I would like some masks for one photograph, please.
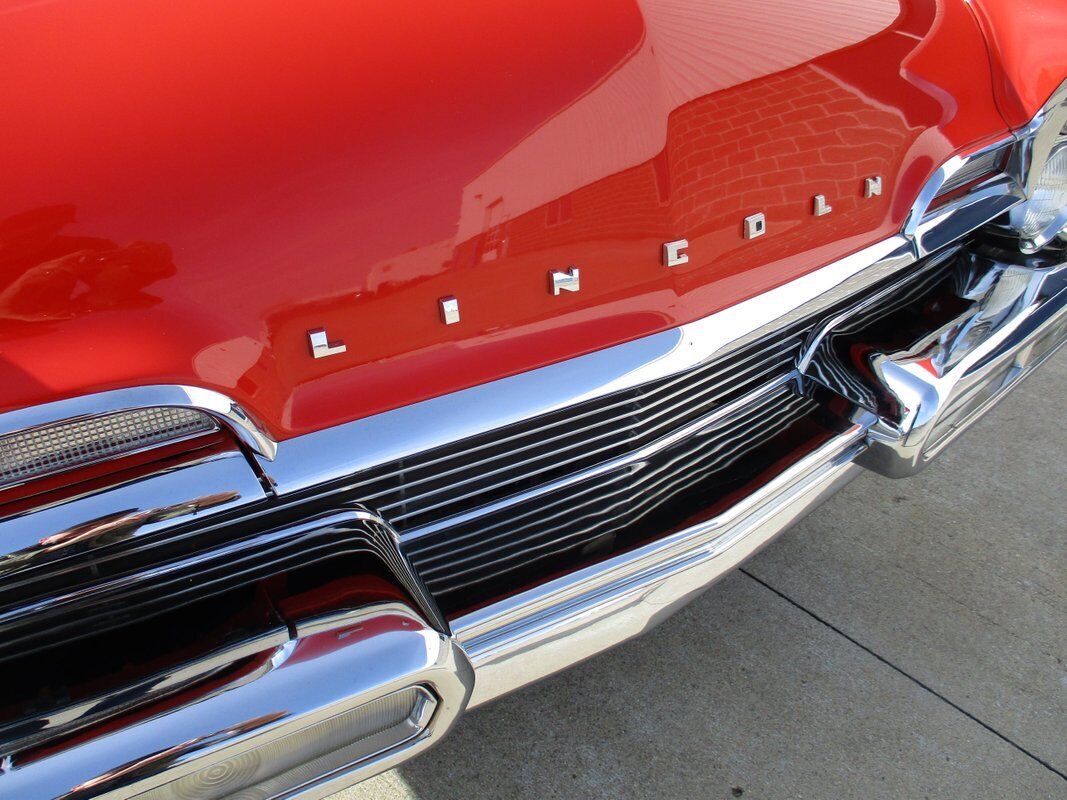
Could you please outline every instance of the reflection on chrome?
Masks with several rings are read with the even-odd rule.
[[[310,621],[308,631],[297,627],[295,639],[278,649],[255,674],[225,683],[191,702],[113,724],[107,735],[76,742],[34,758],[9,760],[0,775],[0,792],[24,800],[65,797],[91,791],[93,797],[169,797],[180,788],[199,791],[197,796],[220,797],[236,790],[269,787],[269,796],[307,787],[308,777],[322,796],[422,751],[446,733],[466,705],[474,678],[464,653],[447,637],[426,627],[420,617],[401,604],[379,604],[353,612]],[[206,770],[226,770],[226,763],[243,758],[262,763],[263,767],[242,775],[243,782],[218,787],[224,794],[200,794],[208,789]],[[323,723],[344,714],[344,725],[337,729]],[[316,771],[306,776],[300,768],[312,762]]]
[[[0,519],[0,574],[36,565],[77,552],[152,534],[168,528],[177,523],[248,505],[266,497],[256,476],[240,453],[229,451],[191,459],[177,466],[164,468],[99,489],[84,491],[42,507],[38,506]]]
[[[973,301],[969,308],[936,330],[899,344],[889,353],[872,347],[864,358],[867,369],[856,372],[872,376],[879,408],[891,409],[871,432],[872,449],[860,463],[890,477],[910,476],[924,467],[933,457],[1067,340],[1067,263],[1054,263],[1036,257],[1027,264],[1002,263],[972,252],[962,263],[968,274],[960,276],[959,296]]]

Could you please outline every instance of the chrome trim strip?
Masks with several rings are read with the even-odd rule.
[[[341,479],[358,471],[693,368],[713,357],[721,357],[772,331],[820,311],[915,262],[914,246],[898,235],[708,317],[686,325],[534,370],[280,442],[275,460],[260,464],[281,496]]]
[[[243,454],[231,451],[212,454],[113,485],[80,494],[0,519],[0,576],[88,549],[147,535],[190,520],[203,518],[266,498],[263,488]]]
[[[679,609],[809,511],[858,472],[852,462],[865,448],[866,431],[873,420],[869,415],[845,433],[831,440],[752,494],[715,517],[647,545],[555,579],[454,620],[452,628],[473,662],[477,677],[471,708],[551,674],[644,632]]]
[[[258,457],[269,462],[276,455],[277,443],[239,404],[219,392],[198,387],[175,385],[151,385],[94,393],[11,411],[0,414],[0,436],[27,429],[75,419],[135,409],[157,407],[182,407],[200,410],[212,415],[224,424]]]
[[[317,800],[397,764],[429,747],[446,734],[467,705],[475,677],[463,650],[402,604],[390,603],[297,626],[297,638],[275,651],[266,669],[253,680],[228,687],[196,702],[169,709],[24,761],[17,756],[6,760],[0,776],[0,794],[22,800],[80,800],[91,797],[101,800],[125,800],[226,760],[231,760],[330,718],[399,691],[418,687],[433,704],[415,720],[413,735],[325,775],[309,776],[310,781],[286,793],[285,797]]]
[[[140,585],[172,580],[193,566],[239,558],[249,553],[292,541],[298,537],[335,529],[345,531],[349,538],[377,556],[431,624],[443,633],[449,632],[449,624],[401,549],[397,532],[381,517],[362,508],[355,507],[340,510],[291,525],[268,531],[191,554],[183,560],[160,564],[129,574],[122,575],[90,586],[48,596],[44,599],[0,611],[0,625],[10,626],[44,612],[61,613],[63,609],[87,600],[103,600],[124,590]],[[302,556],[310,560],[310,553]]]
[[[1006,138],[999,144],[983,148],[967,157],[960,169],[945,179],[938,193],[938,197],[951,195],[998,173],[1004,172],[1008,158],[1015,143],[1014,138]]]

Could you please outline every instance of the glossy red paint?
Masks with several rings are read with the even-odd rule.
[[[1067,4],[1060,0],[970,0],[989,44],[997,100],[1006,119],[1012,127],[1019,127],[1029,122],[1057,88],[1067,79]]]
[[[699,318],[881,239],[898,228],[922,181],[949,155],[1004,135],[981,32],[963,0],[721,0],[698,5],[671,0],[548,0],[534,4],[479,2],[425,5],[275,2],[57,0],[0,7],[4,169],[0,173],[0,407],[7,409],[105,389],[156,383],[198,384],[232,395],[281,439],[563,359]],[[573,264],[582,269],[582,292],[552,297],[546,290],[546,271]],[[320,326],[349,346],[346,354],[319,360],[309,357],[306,331]],[[660,243],[684,236],[690,240],[690,264],[669,270],[659,264]],[[741,218],[760,209],[767,214],[769,233],[753,242],[741,238]],[[441,325],[436,302],[448,294],[460,298],[462,322]],[[884,175],[885,195],[863,199],[863,177]],[[816,218],[810,208],[814,193],[825,194],[834,213]]]

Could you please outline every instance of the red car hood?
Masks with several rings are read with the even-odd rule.
[[[894,233],[928,174],[951,153],[1003,135],[981,32],[962,0],[682,0],[417,3],[272,2],[59,0],[0,8],[4,158],[0,183],[0,407],[8,409],[106,389],[165,382],[203,386],[229,394],[282,439],[552,362],[697,319]],[[546,289],[546,270],[574,265],[581,269],[581,292],[552,296]],[[307,332],[318,327],[346,343],[347,353],[317,360],[309,356]],[[662,242],[688,238],[690,263],[669,270],[659,263]],[[768,235],[749,241],[741,237],[742,218],[760,210],[768,217]],[[460,298],[461,322],[443,325],[437,303],[445,295]],[[863,178],[884,176],[883,196],[864,199]],[[825,194],[833,213],[812,215],[815,193]]]

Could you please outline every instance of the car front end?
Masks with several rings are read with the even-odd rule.
[[[848,8],[771,1],[763,24],[736,2],[711,3],[704,15],[669,3],[581,4],[555,16],[471,6],[417,20],[333,6],[303,15],[271,6],[254,19],[181,2],[151,25],[131,9],[97,30],[72,1],[15,12],[16,102],[36,95],[40,108],[16,118],[8,215],[0,224],[0,366],[7,378],[0,416],[0,796],[23,798],[320,798],[409,759],[444,737],[465,712],[637,636],[682,607],[867,468],[888,478],[912,477],[1067,341],[1067,61],[1047,65],[1038,106],[1005,60],[1006,5],[917,0]],[[546,53],[549,42],[601,32],[583,66]],[[714,49],[740,30],[751,34],[736,54]],[[534,87],[508,101],[486,102],[525,81]],[[75,59],[61,45],[84,35],[85,50]],[[26,60],[44,45],[58,67]],[[176,86],[198,87],[201,113]]]

